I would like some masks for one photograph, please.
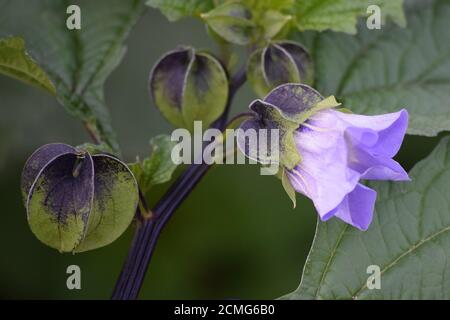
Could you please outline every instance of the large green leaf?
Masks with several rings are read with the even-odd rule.
[[[417,164],[410,173],[411,182],[382,182],[371,185],[379,192],[373,221],[368,231],[363,232],[335,219],[325,223],[319,222],[315,238],[304,269],[300,286],[296,291],[285,297],[292,299],[450,299],[450,269],[447,264],[450,259],[450,138],[443,139],[429,157]],[[380,269],[381,289],[368,289],[367,284],[368,275],[367,268],[371,265],[377,265]]]
[[[358,17],[367,15],[367,8],[371,5],[376,5],[380,7],[382,20],[389,15],[399,24],[404,25],[404,19],[402,7],[403,0],[296,0],[294,6],[294,11],[297,21],[297,25],[300,30],[315,30],[322,31],[328,29],[350,33],[356,33],[355,27]]]
[[[334,94],[347,107],[356,113],[377,114],[397,111],[401,108],[406,108],[410,114],[409,134],[433,136],[440,132],[450,129],[450,0],[436,0],[435,1],[409,2],[407,11],[408,27],[403,28],[390,24],[379,30],[368,30],[362,22],[357,36],[352,36],[330,32],[320,33],[310,33],[296,38],[309,45],[316,68],[316,87],[324,96]]]
[[[55,85],[58,99],[70,113],[80,118],[108,144],[117,150],[117,145],[111,128],[109,113],[105,105],[103,90],[104,81],[119,63],[125,52],[123,43],[132,26],[136,21],[144,7],[143,0],[122,1],[118,0],[102,0],[92,1],[84,0],[74,2],[45,0],[39,1],[9,0],[0,0],[0,36],[14,35],[23,37],[32,56],[47,73]],[[81,10],[81,30],[69,30],[66,26],[66,20],[69,16],[65,11],[70,4],[78,4]]]
[[[55,96],[55,88],[45,72],[42,69],[26,52],[24,40],[18,37],[9,37],[4,39],[0,39],[0,73],[1,73],[42,89],[46,90]]]
[[[154,8],[158,9],[167,17],[169,21],[175,21],[181,18],[189,16],[195,16],[208,11],[213,8],[213,0],[147,0],[147,5]]]

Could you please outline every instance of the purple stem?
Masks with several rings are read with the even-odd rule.
[[[183,201],[190,193],[208,170],[210,165],[204,163],[200,164],[191,164],[179,177],[172,185],[162,198],[158,202],[153,209],[153,217],[144,221],[142,226],[136,230],[131,247],[119,277],[117,281],[112,295],[112,299],[117,300],[128,300],[137,298],[143,282],[160,233],[174,212]],[[233,98],[238,89],[242,86],[246,79],[246,75],[245,68],[241,68],[232,78],[230,82],[229,98],[224,112],[212,126],[221,130],[225,129]]]

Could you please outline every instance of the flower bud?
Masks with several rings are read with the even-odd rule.
[[[165,54],[157,63],[152,70],[150,77],[149,90],[157,107],[168,121],[176,127],[182,127],[193,131],[193,121],[203,121],[204,128],[208,126],[221,115],[225,108],[228,97],[228,81],[226,73],[219,61],[206,52],[196,51],[192,48],[182,48]]]
[[[248,79],[258,96],[262,97],[279,85],[286,83],[301,83],[311,85],[313,81],[313,66],[311,58],[307,50],[298,43],[290,41],[282,41],[278,42],[273,42],[261,49],[257,50],[250,56],[247,67],[247,75]]]
[[[33,153],[26,163],[22,173],[21,188],[27,212],[28,222],[32,231],[41,242],[62,252],[81,252],[101,247],[113,242],[124,232],[131,222],[135,214],[139,198],[137,184],[133,175],[126,165],[113,156],[106,154],[96,154],[92,155],[88,152],[65,144],[56,143],[44,145]]]
[[[206,13],[201,14],[201,16],[212,30],[222,38],[227,41],[235,44],[242,45],[248,44],[251,40],[255,25],[252,21],[252,16],[250,11],[244,4],[237,2],[227,2]]]

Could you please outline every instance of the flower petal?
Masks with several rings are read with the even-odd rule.
[[[341,125],[346,129],[346,133],[352,140],[352,142],[369,151],[371,154],[379,156],[392,157],[398,152],[404,138],[408,124],[408,113],[404,108],[398,112],[373,116],[368,116],[344,113],[333,110],[327,111],[335,114],[339,119],[343,121]]]
[[[398,162],[388,157],[380,156],[377,157],[370,154],[366,151],[361,149],[357,149],[353,151],[353,155],[349,165],[351,168],[357,171],[361,174],[361,179],[374,180],[410,181],[410,179],[407,173]]]
[[[379,180],[391,180],[400,181],[409,180],[408,174],[405,171],[395,160],[391,159],[398,151],[400,147],[407,129],[408,118],[408,114],[406,110],[402,110],[396,113],[376,116],[365,116],[344,114],[340,114],[335,111],[329,111],[336,113],[337,117],[344,122],[340,124],[345,128],[345,136],[349,145],[349,166],[360,173],[362,179]],[[373,121],[368,120],[373,118]]]
[[[332,211],[326,215],[324,220],[331,218],[332,216],[336,216],[345,222],[363,231],[367,230],[372,220],[376,197],[376,191],[361,184],[357,184],[354,190],[348,194],[340,204]]]
[[[301,163],[292,170],[287,170],[287,175],[295,190],[308,196],[313,202],[321,219],[325,221],[334,216],[362,230],[366,230],[371,222],[376,195],[375,191],[359,183],[359,179],[390,180],[409,180],[408,175],[398,163],[391,158],[398,151],[406,131],[408,116],[406,110],[391,114],[376,116],[362,116],[342,113],[338,111],[329,109],[317,113],[308,119],[307,123],[302,124],[295,135],[298,150],[302,157]]]
[[[303,128],[295,133],[295,137],[298,149],[302,157],[301,163],[292,170],[287,171],[288,177],[295,190],[306,195],[313,200],[315,206],[319,214],[322,218],[340,204],[348,193],[352,191],[358,183],[360,176],[358,172],[348,167],[348,155],[347,144],[341,132],[332,129],[314,130]],[[328,119],[322,119],[322,123],[328,121]]]

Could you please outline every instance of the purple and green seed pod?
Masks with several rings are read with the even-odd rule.
[[[46,144],[33,153],[24,166],[21,182],[21,189],[27,213],[28,222],[32,231],[41,242],[61,252],[83,252],[104,246],[114,241],[124,232],[131,222],[135,214],[139,199],[138,187],[134,176],[125,164],[113,156],[106,154],[93,154],[62,143]]]
[[[249,81],[257,95],[263,97],[273,89],[279,85],[287,83],[301,83],[311,85],[314,78],[314,70],[312,60],[309,53],[303,46],[298,43],[290,41],[278,41],[270,43],[268,46],[257,50],[250,56],[247,67],[247,76]]]
[[[227,102],[229,86],[226,73],[219,61],[208,53],[189,48],[182,48],[165,54],[155,65],[150,75],[149,90],[157,107],[168,121],[175,126],[192,130],[194,121],[203,121],[203,127],[207,127],[223,113]]]

